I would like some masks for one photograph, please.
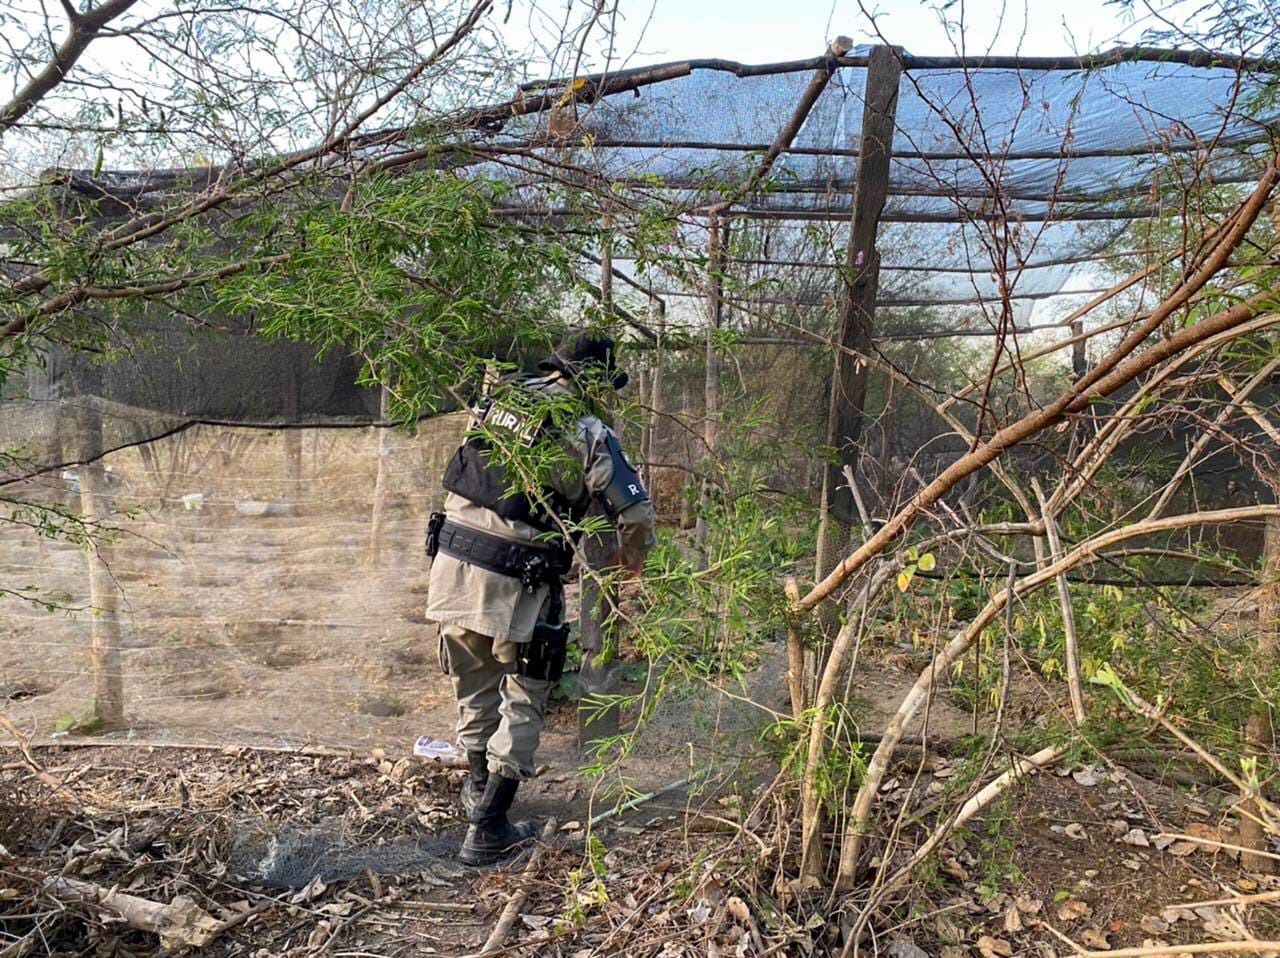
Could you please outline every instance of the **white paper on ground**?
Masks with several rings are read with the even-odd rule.
[[[449,742],[434,739],[429,736],[420,736],[414,744],[413,754],[418,757],[434,760],[442,760],[460,757],[458,750]]]

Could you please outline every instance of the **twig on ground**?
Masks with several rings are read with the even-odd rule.
[[[1246,848],[1239,845],[1217,841],[1188,834],[1171,832],[1163,832],[1153,837],[1160,838],[1168,838],[1180,841],[1185,841],[1226,850],[1251,854],[1265,857],[1273,860],[1280,861],[1280,854]]]
[[[1280,941],[1263,941],[1255,939],[1225,942],[1213,942],[1194,944],[1172,944],[1157,946],[1128,948],[1109,951],[1080,951],[1078,958],[1147,958],[1147,956],[1214,954],[1231,953],[1255,953],[1280,952]]]
[[[26,766],[32,773],[34,777],[54,791],[79,803],[77,796],[61,782],[45,770],[34,758],[31,751],[29,737],[23,735],[14,723],[4,715],[0,715],[0,725],[13,736],[22,755]]]
[[[1280,891],[1271,891],[1247,895],[1233,896],[1233,897],[1177,904],[1173,907],[1193,910],[1199,907],[1209,907],[1226,905],[1239,906],[1274,901],[1280,901]]]
[[[468,958],[478,958],[498,952],[517,920],[528,895],[528,887],[522,887],[512,894],[493,929],[480,951]],[[524,876],[532,877],[540,867],[550,840],[555,836],[559,823],[554,817],[547,820],[544,825],[539,839],[541,843],[530,858],[524,870]]]
[[[639,796],[623,804],[607,810],[593,817],[588,824],[593,827],[610,818],[635,808],[647,802],[681,788],[689,784],[691,779],[685,778],[662,787],[651,792]]]
[[[223,931],[225,924],[203,910],[189,897],[179,895],[166,905],[76,879],[58,877],[47,880],[42,887],[57,900],[94,905],[121,919],[131,927],[159,934],[163,949],[201,948]]]
[[[1042,919],[1033,919],[1031,923],[1033,926],[1042,928],[1048,931],[1072,949],[1075,954],[1079,955],[1085,953],[1085,949],[1065,934],[1052,925],[1051,923]]]
[[[841,958],[849,956],[862,931],[880,900],[910,877],[916,867],[950,834],[982,810],[1021,778],[1055,761],[1065,750],[1065,746],[1049,746],[1027,757],[1015,759],[1010,768],[980,790],[965,802],[952,818],[938,826],[930,837],[917,849],[908,862],[890,877],[862,910],[853,926],[854,930],[842,953]]]

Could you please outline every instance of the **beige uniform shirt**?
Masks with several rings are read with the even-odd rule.
[[[441,553],[433,559],[425,618],[443,625],[456,625],[490,637],[516,643],[528,641],[549,600],[550,586],[543,585],[533,594],[527,593],[518,578],[490,572]],[[595,416],[579,418],[577,432],[569,438],[585,469],[553,483],[558,493],[573,503],[603,493],[613,477],[613,463],[604,439],[613,432]],[[496,536],[521,542],[533,543],[541,533],[528,523],[508,520],[451,492],[444,503],[449,521]],[[645,499],[622,510],[615,523],[620,548],[627,562],[642,560],[654,544],[655,515],[651,501]],[[550,392],[564,392],[571,388],[556,376],[550,376],[538,387]]]

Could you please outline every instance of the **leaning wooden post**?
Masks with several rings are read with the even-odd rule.
[[[1262,568],[1262,583],[1258,592],[1258,628],[1257,651],[1260,669],[1266,670],[1273,667],[1280,658],[1280,517],[1271,516],[1266,519]],[[1251,850],[1242,854],[1242,864],[1246,870],[1271,874],[1275,872],[1277,861],[1268,855],[1268,835],[1261,809],[1253,798],[1246,795],[1240,805],[1240,846]],[[1248,718],[1245,731],[1245,747],[1252,755],[1261,758],[1269,754],[1274,746],[1274,704],[1259,698]]]
[[[837,451],[837,460],[826,465],[823,482],[816,576],[822,582],[846,551],[857,515],[852,493],[844,479],[846,468],[856,475],[867,385],[867,366],[844,350],[868,354],[873,336],[880,260],[877,244],[878,227],[887,196],[901,65],[896,52],[888,46],[876,46],[869,52],[858,165],[856,174],[851,227],[841,285],[837,340],[843,348],[835,353],[826,443]]]
[[[588,568],[582,572],[579,599],[579,643],[584,655],[578,677],[583,703],[579,709],[579,747],[584,748],[592,741],[617,735],[620,726],[618,708],[611,707],[602,710],[590,704],[591,697],[614,694],[620,685],[617,660],[609,629],[609,609],[614,596],[611,589],[602,588],[598,575],[607,569],[616,552],[610,531],[600,535],[583,536],[582,545]],[[601,305],[607,318],[612,315],[612,222],[606,216],[601,243]],[[603,515],[602,509],[594,506],[591,515]]]
[[[78,412],[79,447],[74,459],[87,460],[78,469],[82,518],[91,538],[87,552],[90,604],[92,609],[90,658],[94,691],[93,718],[104,731],[125,726],[124,709],[123,674],[120,651],[119,590],[110,569],[111,553],[105,534],[111,513],[104,465],[101,458],[104,453],[101,411],[87,405]]]

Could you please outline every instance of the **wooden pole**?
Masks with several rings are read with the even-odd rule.
[[[856,477],[858,442],[861,435],[867,382],[867,366],[854,360],[845,349],[868,354],[873,332],[880,260],[876,242],[880,217],[886,200],[901,67],[896,53],[890,47],[878,46],[871,51],[867,72],[861,138],[861,156],[856,175],[852,219],[841,288],[841,308],[835,337],[843,348],[835,352],[829,411],[827,444],[837,450],[837,460],[826,464],[823,479],[816,568],[817,581],[822,582],[845,554],[858,514],[852,483]],[[809,801],[802,830],[809,839],[802,853],[807,874],[815,875],[821,863],[822,808]],[[822,671],[821,652],[808,656],[806,686],[816,686],[816,675]],[[834,629],[839,609],[831,603],[818,620],[824,631]]]
[[[712,211],[708,217],[707,259],[709,272],[705,364],[703,454],[701,458],[708,473],[713,468],[718,436],[718,421],[720,413],[719,374],[720,368],[717,338],[723,319],[723,285],[724,243],[727,238],[727,222],[724,228],[725,236],[721,235],[721,217],[718,211]],[[710,490],[705,478],[702,482],[701,505],[695,528],[695,541],[701,546],[705,541],[707,533],[705,514],[710,506]]]
[[[638,465],[642,480],[649,486],[647,462],[651,459],[649,419],[643,408],[640,409],[639,437],[639,461]],[[642,407],[648,403],[651,386],[652,370],[647,358],[645,364],[640,367],[637,379],[638,402]]]
[[[123,673],[120,651],[119,591],[110,569],[111,551],[103,535],[111,513],[104,464],[100,458],[104,449],[101,414],[97,409],[85,405],[78,414],[79,458],[90,460],[78,468],[82,517],[93,540],[87,553],[90,602],[93,612],[91,623],[91,667],[94,691],[93,718],[101,729],[109,730],[125,726],[124,708]]]
[[[1072,346],[1072,364],[1073,374],[1077,380],[1083,378],[1088,370],[1087,355],[1086,350],[1087,344],[1083,334],[1083,320],[1076,320],[1070,324],[1071,337],[1075,340]]]
[[[664,399],[663,388],[663,366],[665,347],[664,339],[665,327],[665,303],[661,298],[653,297],[650,302],[651,320],[659,336],[653,358],[653,369],[648,400],[649,409],[646,425],[648,460],[658,459],[657,452],[659,431]],[[646,460],[644,478],[652,496],[654,491],[655,471],[650,463]]]
[[[880,45],[871,49],[867,70],[859,163],[856,176],[852,219],[841,286],[837,341],[846,349],[867,354],[874,330],[880,260],[877,244],[878,227],[887,195],[901,66],[897,53],[890,47]],[[851,492],[843,478],[846,468],[857,474],[858,444],[862,431],[868,368],[841,349],[835,354],[829,411],[827,443],[837,451],[837,461],[826,464],[823,483],[817,565],[817,580],[823,580],[844,554],[857,515]]]
[[[1270,669],[1280,657],[1280,517],[1267,517],[1264,538],[1262,584],[1258,592],[1258,656],[1261,669]],[[1270,874],[1276,871],[1276,860],[1265,854],[1269,849],[1267,829],[1263,825],[1263,813],[1256,800],[1246,795],[1240,806],[1240,845],[1252,851],[1242,854],[1242,864],[1246,870]],[[1263,762],[1275,745],[1273,704],[1260,697],[1247,721],[1245,731],[1246,749]]]
[[[591,741],[617,735],[620,725],[618,708],[601,710],[587,702],[591,697],[615,693],[621,684],[616,655],[611,648],[608,618],[612,592],[602,588],[597,578],[589,573],[607,569],[616,552],[616,541],[611,531],[600,535],[583,536],[582,547],[589,568],[582,573],[579,600],[579,642],[584,654],[579,675],[580,690],[584,701],[578,712],[579,747],[584,749]],[[607,317],[612,314],[612,221],[606,216],[601,243],[601,304]],[[594,504],[591,515],[603,515],[601,508]]]

